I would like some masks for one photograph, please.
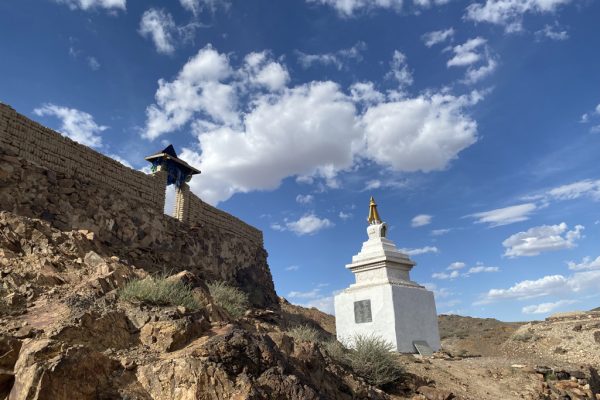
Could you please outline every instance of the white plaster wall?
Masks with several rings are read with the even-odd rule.
[[[438,325],[437,315],[433,293],[422,288],[416,288],[400,286],[392,286],[393,299],[396,319],[396,324],[395,329],[397,337],[397,343],[398,351],[415,353],[415,349],[413,345],[413,341],[420,340],[426,341],[435,352],[441,348]]]
[[[352,289],[348,289],[334,297],[334,301],[336,317],[336,331],[338,340],[343,343],[351,345],[350,340],[355,334],[369,335],[374,334],[383,338],[391,343],[396,347],[396,337],[394,319],[394,311],[391,285],[378,285],[374,286],[365,286]],[[354,301],[371,300],[372,323],[355,323],[354,312]]]
[[[405,353],[414,353],[415,349],[412,343],[416,340],[425,340],[434,351],[440,349],[440,343],[436,311],[433,293],[421,288],[417,288],[386,284],[364,286],[347,289],[334,298],[336,321],[337,340],[350,345],[349,341],[355,334],[374,335],[380,336],[391,343],[397,351]],[[354,301],[371,300],[372,322],[355,324],[354,313]]]

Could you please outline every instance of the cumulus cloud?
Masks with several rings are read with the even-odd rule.
[[[543,29],[535,32],[537,39],[545,38],[557,41],[563,41],[568,39],[569,35],[567,31],[561,28],[557,25],[552,26],[547,24]]]
[[[564,306],[574,304],[578,302],[575,300],[559,300],[561,301],[553,302],[543,303],[535,305],[526,306],[521,309],[524,314],[545,314],[555,310],[556,309]]]
[[[421,214],[416,216],[411,220],[411,226],[414,227],[419,227],[427,225],[431,223],[433,217],[430,215],[425,214]]]
[[[475,38],[471,39],[464,43],[456,46],[452,48],[454,55],[447,63],[447,67],[454,66],[466,66],[478,62],[482,57],[480,50],[487,42],[486,40],[480,37]]]
[[[418,248],[404,248],[400,249],[401,252],[406,254],[410,256],[420,255],[430,253],[438,253],[439,251],[437,247],[433,246],[424,246],[426,247]]]
[[[523,221],[528,220],[531,213],[536,210],[537,206],[533,203],[527,203],[519,205],[513,206],[482,212],[471,214],[466,217],[471,217],[476,219],[475,223],[486,223],[493,227],[501,226]]]
[[[473,84],[478,82],[493,73],[496,69],[498,65],[497,59],[492,55],[491,51],[487,45],[486,39],[480,37],[476,37],[467,41],[463,44],[452,47],[453,57],[447,61],[447,67],[467,67],[465,78],[461,81],[466,84]]]
[[[489,267],[479,263],[474,267],[469,268],[467,272],[461,273],[460,271],[464,269],[467,265],[463,262],[453,262],[445,269],[451,272],[440,272],[432,274],[432,278],[445,280],[446,279],[455,279],[461,277],[469,277],[474,274],[485,273],[499,272],[501,270],[497,267]]]
[[[379,164],[392,167],[394,170],[412,172],[420,170],[426,172],[445,169],[459,152],[475,143],[477,139],[477,123],[464,114],[465,108],[478,102],[482,98],[478,92],[457,97],[449,94],[424,94],[417,97],[381,103],[368,108],[362,119],[366,140],[366,155]]]
[[[99,134],[109,128],[107,126],[99,125],[95,122],[93,116],[88,113],[72,108],[60,106],[50,103],[41,106],[33,111],[37,116],[50,116],[58,118],[62,123],[58,130],[64,135],[81,144],[92,147],[98,148],[102,146],[102,138]]]
[[[388,76],[396,80],[401,88],[412,85],[413,81],[412,74],[408,68],[406,56],[402,52],[395,50],[392,57],[392,61],[390,63],[390,71]]]
[[[338,215],[340,219],[344,220],[348,220],[348,219],[352,218],[353,214],[351,213],[346,213],[342,211],[340,211]]]
[[[485,22],[504,26],[506,32],[517,32],[522,30],[522,22],[524,14],[542,14],[553,13],[562,6],[571,2],[571,0],[485,0],[485,3],[474,3],[468,6],[466,10],[465,18],[478,22]]]
[[[567,263],[570,270],[580,271],[581,270],[593,270],[600,269],[600,255],[595,260],[590,257],[584,257],[580,263],[577,263],[573,261],[570,261]]]
[[[400,10],[402,6],[403,0],[306,0],[310,3],[317,3],[333,7],[341,16],[349,17],[354,15],[356,11],[374,9],[379,8]]]
[[[443,272],[436,273],[432,274],[432,278],[437,279],[443,280],[452,279],[458,278],[460,276],[460,272],[456,270],[454,270],[449,273]]]
[[[363,60],[363,56],[362,54],[367,48],[366,43],[361,41],[356,43],[355,45],[349,48],[339,50],[335,52],[316,54],[309,54],[299,51],[296,52],[299,63],[304,68],[310,68],[310,67],[318,64],[328,66],[333,66],[340,70],[344,68],[349,61],[355,61],[359,62]]]
[[[152,8],[144,12],[140,21],[139,32],[143,37],[150,37],[159,53],[170,54],[174,52],[175,48],[174,42],[175,38],[174,37],[177,27],[171,15],[164,10]]]
[[[502,300],[523,300],[551,295],[555,295],[566,296],[572,294],[578,294],[596,291],[600,284],[600,270],[595,270],[576,273],[570,276],[556,275],[548,275],[536,280],[526,280],[519,282],[507,289],[491,289],[475,304],[485,304]]]
[[[300,236],[314,234],[324,229],[333,227],[335,224],[326,218],[321,218],[312,213],[308,213],[295,221],[286,221],[282,224],[276,223],[271,225],[272,229],[280,231],[290,231]]]
[[[57,3],[66,5],[73,10],[77,9],[86,10],[101,8],[110,10],[114,9],[119,10],[126,10],[126,0],[53,0]]]
[[[309,194],[305,195],[302,195],[300,194],[296,196],[296,202],[300,203],[301,204],[308,204],[313,202],[314,200],[314,196]]]
[[[338,187],[337,175],[358,165],[361,160],[369,160],[396,172],[445,170],[458,153],[477,141],[477,124],[466,111],[483,98],[479,91],[457,97],[448,93],[425,93],[413,98],[388,98],[374,89],[372,83],[363,83],[360,89],[353,84],[348,95],[337,83],[330,81],[314,81],[289,87],[289,76],[284,65],[271,59],[267,53],[250,53],[238,68],[233,67],[227,55],[219,53],[209,45],[190,58],[172,81],[159,80],[154,103],[147,108],[147,120],[143,136],[151,140],[189,124],[198,139],[197,146],[184,149],[180,157],[206,172],[192,181],[192,190],[207,202],[214,204],[227,199],[235,193],[275,189],[285,177],[296,176],[307,182],[322,179],[331,187]]]
[[[422,39],[426,47],[431,47],[437,44],[445,42],[452,39],[454,37],[455,31],[453,28],[447,28],[449,29],[429,32],[422,35]]]
[[[567,223],[563,223],[556,225],[546,225],[533,227],[526,231],[517,233],[504,240],[502,244],[506,249],[504,255],[508,257],[532,256],[536,256],[543,252],[554,251],[572,248],[576,246],[576,241],[583,237],[582,232],[585,228],[581,225],[576,225],[573,230],[568,230]]]
[[[463,262],[452,262],[447,268],[447,270],[458,270],[462,269],[466,267],[466,264]]]

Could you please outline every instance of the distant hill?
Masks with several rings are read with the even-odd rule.
[[[591,310],[592,311],[600,311],[600,307],[598,307]]]

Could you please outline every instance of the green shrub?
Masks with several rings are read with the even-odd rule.
[[[200,304],[193,296],[191,287],[181,282],[174,281],[170,281],[165,277],[148,277],[144,279],[136,279],[129,281],[119,293],[121,299],[131,302],[139,302],[147,304],[162,306],[183,306],[192,310],[196,310],[200,308]]]
[[[248,295],[236,287],[230,286],[223,282],[213,282],[208,284],[209,291],[215,303],[225,309],[232,317],[237,318],[242,317],[249,307]]]
[[[301,341],[307,341],[311,342],[320,343],[323,339],[321,335],[318,330],[308,325],[300,325],[291,329],[286,332],[289,336]]]
[[[374,335],[355,335],[352,339],[353,349],[348,354],[350,365],[355,372],[371,384],[379,387],[398,380],[403,373],[403,369],[398,362],[398,358],[393,349],[393,345],[381,337]]]

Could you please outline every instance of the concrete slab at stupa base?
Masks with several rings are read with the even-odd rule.
[[[338,340],[350,344],[352,337],[357,334],[364,335],[376,335],[391,343],[396,351],[404,353],[415,353],[414,341],[421,340],[426,341],[435,352],[441,347],[439,338],[437,316],[433,294],[419,285],[408,285],[388,284],[356,287],[350,288],[339,294],[335,298],[336,328]],[[370,305],[370,319],[368,309],[366,304]]]

